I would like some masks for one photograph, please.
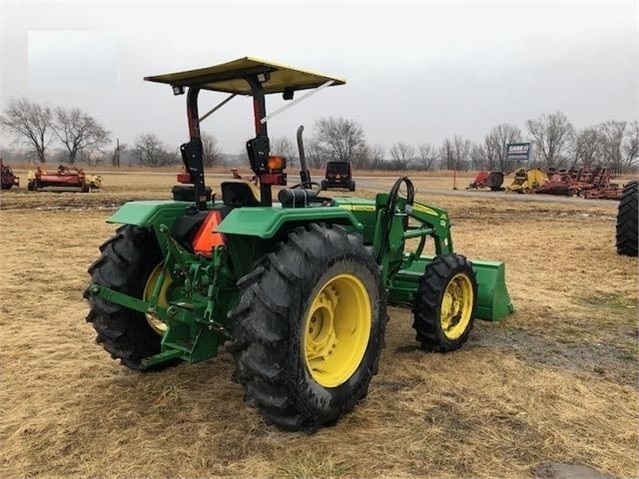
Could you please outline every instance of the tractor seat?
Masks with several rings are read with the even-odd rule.
[[[222,198],[224,205],[233,207],[254,206],[260,206],[260,198],[259,191],[255,185],[245,180],[228,180],[221,183]]]

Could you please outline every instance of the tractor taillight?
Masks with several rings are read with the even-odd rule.
[[[190,174],[187,172],[177,173],[177,181],[182,184],[190,184],[192,183]]]
[[[213,231],[219,224],[221,221],[221,213],[217,210],[212,210],[207,216],[195,236],[192,243],[194,252],[207,257],[211,257],[214,246],[224,245],[224,238],[222,234]]]
[[[284,157],[280,156],[269,156],[267,163],[267,166],[269,170],[284,170],[286,167],[286,161]]]

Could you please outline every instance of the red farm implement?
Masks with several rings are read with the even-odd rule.
[[[101,177],[96,175],[88,175],[81,169],[60,165],[54,173],[50,173],[40,167],[33,172],[29,173],[27,188],[30,191],[34,191],[46,189],[53,191],[72,191],[89,192],[94,189],[100,188],[101,184]]]
[[[587,184],[585,188],[577,193],[587,199],[606,199],[619,200],[622,194],[622,190],[618,184],[611,182],[611,169],[602,167],[583,172],[586,175],[585,180]]]
[[[501,191],[505,189],[502,186],[504,179],[504,174],[499,171],[487,172],[489,171],[480,171],[466,189],[479,189],[490,188],[491,191]]]
[[[538,194],[545,194],[569,196],[581,196],[587,199],[620,199],[621,191],[618,185],[610,181],[611,173],[609,168],[601,167],[594,168],[581,168],[577,170],[550,170],[548,174],[549,179],[535,191]]]
[[[10,189],[14,186],[19,187],[19,177],[15,176],[12,171],[10,167],[2,162],[2,158],[0,156],[0,186],[2,190],[6,190]]]
[[[577,194],[578,187],[575,182],[573,173],[564,169],[556,170],[551,168],[548,172],[548,180],[537,189],[535,193],[540,194],[560,195],[567,196],[573,196]]]

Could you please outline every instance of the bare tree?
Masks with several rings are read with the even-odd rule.
[[[318,143],[314,137],[309,140],[304,142],[306,159],[308,164],[307,166],[310,168],[323,168],[325,164],[326,158],[323,157],[323,153]]]
[[[440,157],[442,162],[442,166],[449,170],[455,169],[454,166],[455,162],[453,141],[447,138],[446,138],[442,144],[440,148]]]
[[[66,109],[58,106],[55,111],[55,120],[52,126],[56,136],[68,151],[68,163],[74,164],[79,152],[86,150],[90,150],[94,152],[110,141],[109,132],[101,126],[98,121],[78,108]],[[91,155],[83,155],[88,158]]]
[[[473,168],[477,169],[481,169],[490,168],[490,164],[487,153],[487,148],[485,144],[477,143],[472,145],[470,152],[470,157],[472,164]]]
[[[604,161],[617,173],[621,173],[623,159],[622,146],[626,130],[627,122],[610,120],[601,124],[600,127],[603,139],[603,149]]]
[[[205,167],[211,167],[219,164],[222,162],[223,156],[221,151],[218,145],[217,139],[211,134],[207,132],[203,132],[201,135],[201,139],[203,148],[203,163]]]
[[[270,150],[272,154],[279,155],[285,157],[287,162],[287,166],[294,166],[297,162],[297,155],[296,149],[292,141],[287,137],[276,137],[270,140]]]
[[[573,136],[574,128],[564,113],[560,112],[556,112],[552,114],[545,114],[535,120],[528,120],[526,123],[533,140],[534,147],[533,151],[536,156],[549,167],[561,166],[565,161],[565,153]]]
[[[484,140],[486,157],[489,169],[493,170],[497,168],[502,171],[506,171],[512,169],[512,165],[507,164],[506,155],[507,144],[521,141],[521,131],[519,127],[511,124],[504,123],[493,127]]]
[[[400,142],[399,143],[393,144],[389,152],[391,156],[392,160],[392,164],[393,168],[399,170],[403,170],[407,169],[410,163],[415,156],[415,149],[413,146]]]
[[[367,166],[371,168],[378,169],[383,169],[384,163],[385,150],[383,146],[379,144],[375,144],[367,147],[368,153],[368,162]]]
[[[54,133],[52,128],[53,120],[53,114],[49,107],[30,102],[23,98],[9,100],[7,108],[5,110],[5,115],[0,115],[0,127],[10,133],[17,141],[26,145],[34,152],[39,162],[44,163],[46,160],[46,151],[48,146],[53,138]]]
[[[464,170],[468,168],[468,163],[470,156],[471,142],[468,140],[464,140],[462,137],[455,135],[453,139],[445,139],[440,149],[440,157],[447,170]]]
[[[438,159],[438,155],[435,147],[427,143],[423,143],[418,145],[417,152],[417,158],[419,162],[421,169],[425,170],[429,170],[434,167],[435,163]]]
[[[374,167],[373,164],[383,161],[384,149],[381,145],[377,144],[372,146],[365,142],[364,142],[355,149],[351,162],[355,168],[365,169]]]
[[[456,169],[463,170],[469,169],[468,167],[470,156],[470,151],[471,143],[469,140],[465,140],[459,136],[454,136],[454,145],[455,159]]]
[[[107,157],[104,151],[96,145],[91,146],[78,151],[76,159],[79,162],[85,163],[89,165],[93,165],[95,166],[103,162]]]
[[[498,168],[501,161],[502,153],[500,146],[500,144],[493,135],[489,133],[484,138],[484,144],[482,148],[484,153],[484,167],[491,171],[492,171]]]
[[[624,143],[623,148],[624,157],[622,167],[624,171],[630,171],[634,170],[639,159],[639,123],[636,119],[628,125],[625,145]]]
[[[146,133],[139,136],[136,140],[132,154],[134,159],[140,164],[144,166],[159,167],[171,165],[178,162],[178,158],[176,153],[171,153],[166,145],[164,145],[158,137],[152,133]]]
[[[626,171],[632,170],[639,159],[639,125],[637,121],[630,122],[610,120],[603,123],[599,126],[602,137],[602,147],[604,162],[613,169],[615,173],[620,174]]]
[[[363,143],[355,150],[351,160],[352,167],[364,169],[370,167],[372,150],[367,143]]]
[[[593,126],[579,130],[575,135],[573,145],[573,159],[571,167],[580,164],[586,167],[591,167],[602,162],[603,158],[603,150],[605,139],[599,126]]]
[[[315,138],[319,150],[326,161],[351,161],[359,149],[363,148],[365,144],[365,136],[363,128],[359,123],[349,119],[329,117],[318,120],[315,126],[317,131]]]

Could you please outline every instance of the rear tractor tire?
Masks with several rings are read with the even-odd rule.
[[[153,290],[154,281],[159,276],[158,271],[163,259],[154,234],[151,230],[128,225],[118,228],[115,236],[108,240],[100,247],[101,257],[91,265],[88,271],[92,278],[93,283],[105,286],[119,292],[143,299]],[[122,364],[134,370],[143,371],[148,370],[142,364],[142,359],[161,352],[162,324],[160,320],[111,302],[93,294],[87,289],[83,295],[90,302],[90,311],[86,320],[92,324],[97,333],[97,340],[114,359],[120,359]],[[166,288],[163,287],[158,303],[166,306]],[[176,364],[171,362],[152,369],[156,370]]]
[[[35,180],[29,180],[27,184],[27,190],[30,191],[35,191],[37,186]]]
[[[332,425],[344,414],[353,410],[359,400],[366,396],[370,380],[377,371],[387,317],[385,294],[378,265],[364,247],[361,236],[349,234],[341,227],[313,224],[292,230],[286,241],[259,262],[255,270],[239,281],[240,297],[238,306],[231,312],[234,340],[229,346],[235,358],[236,365],[234,379],[245,387],[245,400],[260,411],[266,421],[286,430],[311,432],[322,426]]]
[[[414,320],[413,327],[416,331],[416,338],[425,350],[444,353],[458,349],[466,342],[473,326],[477,292],[477,285],[475,275],[470,262],[463,256],[455,254],[446,254],[436,257],[426,269],[424,274],[420,279],[413,306]]]
[[[619,204],[616,225],[616,243],[617,253],[622,255],[638,257],[638,246],[639,241],[638,236],[639,210],[638,206],[639,202],[639,183],[635,180],[625,185]]]

